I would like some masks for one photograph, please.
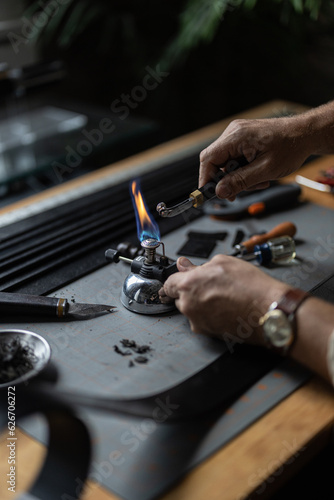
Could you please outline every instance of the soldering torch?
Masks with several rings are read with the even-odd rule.
[[[174,217],[184,212],[192,207],[197,208],[201,206],[206,201],[210,200],[215,197],[215,192],[218,182],[227,174],[249,163],[244,156],[236,160],[231,160],[225,168],[224,171],[220,170],[215,176],[214,180],[209,182],[192,192],[186,200],[172,207],[168,208],[164,202],[159,203],[156,208],[157,211],[161,217]]]

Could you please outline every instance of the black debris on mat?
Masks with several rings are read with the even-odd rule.
[[[122,339],[120,342],[125,350],[122,349],[116,345],[113,346],[116,353],[125,356],[130,356],[136,354],[141,354],[129,361],[129,367],[135,366],[133,359],[136,363],[143,364],[148,363],[149,359],[147,355],[149,353],[153,350],[150,346],[145,344],[140,346],[136,341],[128,339]],[[144,353],[147,356],[143,356]]]
[[[122,355],[123,356],[127,356],[132,354],[132,352],[128,350],[126,351],[121,350],[117,345],[112,346],[114,347],[114,351],[118,354]]]
[[[8,342],[0,342],[0,383],[7,383],[24,375],[32,369],[33,369],[37,359],[31,346],[24,345],[19,339],[13,339]]]

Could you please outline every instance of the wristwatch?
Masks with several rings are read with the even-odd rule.
[[[280,301],[276,301],[271,304],[267,313],[259,319],[259,323],[262,328],[265,342],[267,346],[280,354],[285,355],[292,346],[295,340],[296,334],[296,320],[295,316],[298,308],[306,298],[311,295],[307,292],[303,291],[299,289],[291,288],[281,297]]]

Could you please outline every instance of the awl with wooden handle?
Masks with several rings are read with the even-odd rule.
[[[262,234],[254,235],[249,239],[241,243],[242,244],[235,245],[234,250],[233,256],[244,255],[253,251],[255,245],[260,245],[267,242],[269,240],[282,236],[288,236],[293,237],[296,233],[297,229],[295,225],[291,222],[287,221],[279,224],[266,233]]]

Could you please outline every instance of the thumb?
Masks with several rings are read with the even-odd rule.
[[[181,272],[185,272],[190,270],[196,267],[190,260],[185,257],[180,257],[177,261],[177,266],[179,271]]]

